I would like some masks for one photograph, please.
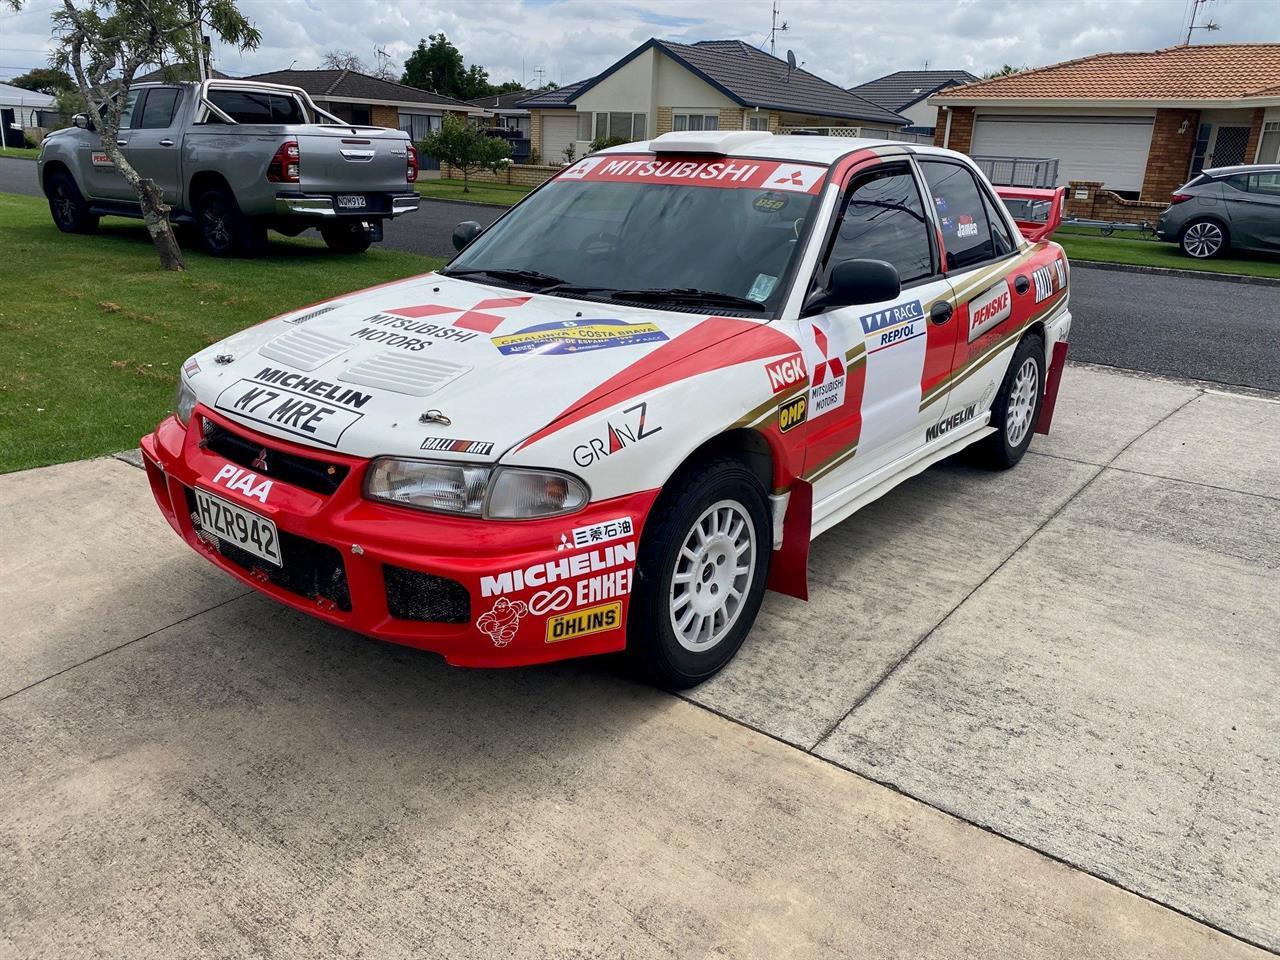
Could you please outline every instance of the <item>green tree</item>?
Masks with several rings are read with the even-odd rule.
[[[982,79],[989,79],[997,77],[1012,75],[1028,68],[1026,66],[1020,67],[1015,67],[1006,63],[1000,69],[992,71],[986,72],[982,75]]]
[[[35,68],[8,81],[10,85],[51,96],[56,96],[64,91],[74,89],[76,85],[74,80],[63,70],[48,68]]]
[[[447,38],[444,33],[430,35],[429,41],[421,38],[417,47],[406,60],[402,83],[446,96],[459,97],[464,83],[465,68],[462,54]]]
[[[222,41],[244,50],[257,47],[261,33],[236,9],[235,0],[63,0],[52,12],[56,48],[52,58],[53,66],[71,73],[100,134],[102,148],[138,198],[146,225],[164,269],[183,270],[184,262],[168,218],[169,210],[155,181],[140,176],[119,149],[117,142],[122,115],[136,74],[140,67],[172,61],[194,63],[205,54],[200,40],[205,26]],[[15,8],[22,0],[9,0]]]
[[[510,145],[502,139],[488,136],[465,121],[451,115],[446,115],[441,128],[428,135],[419,146],[424,154],[462,171],[464,183],[464,193],[469,191],[469,175],[472,170],[488,169],[495,172],[510,160]]]

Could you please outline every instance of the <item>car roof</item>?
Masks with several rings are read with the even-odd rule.
[[[864,149],[900,148],[902,152],[967,159],[963,154],[925,144],[917,144],[881,138],[865,138],[794,135],[777,135],[764,131],[691,131],[665,134],[648,141],[639,141],[608,148],[592,155],[611,154],[633,154],[637,152],[695,154],[789,161],[830,165],[852,152]]]
[[[1243,173],[1263,173],[1280,172],[1280,164],[1242,164],[1236,165],[1202,169],[1201,173],[1212,177],[1227,176]]]

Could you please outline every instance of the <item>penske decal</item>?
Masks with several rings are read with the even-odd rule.
[[[579,181],[644,182],[729,188],[750,188],[816,194],[828,168],[811,164],[752,160],[684,159],[675,160],[659,159],[649,155],[610,155],[584,158],[559,176],[554,182]]]
[[[997,326],[1011,315],[1011,293],[1007,279],[1002,279],[1000,282],[969,302],[968,308],[969,318],[968,342],[972,342],[985,332]]]

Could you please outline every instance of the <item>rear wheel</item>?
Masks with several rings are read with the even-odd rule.
[[[1198,259],[1209,259],[1220,255],[1229,247],[1229,240],[1226,229],[1217,221],[1205,219],[1194,221],[1184,228],[1180,237],[1180,246],[1185,255]]]
[[[1044,368],[1044,342],[1039,334],[1029,334],[1020,341],[1000,389],[992,406],[990,423],[997,431],[973,446],[975,456],[982,465],[995,469],[1006,469],[1015,465],[1023,456],[1030,445],[1041,406],[1045,381]]]
[[[321,234],[327,246],[336,253],[344,253],[348,254],[361,253],[368,249],[371,243],[370,236],[361,223],[357,221],[353,222],[329,224],[321,227]]]
[[[749,633],[761,604],[767,580],[771,546],[766,493],[758,478],[738,460],[723,457],[678,473],[649,519],[640,550],[628,626],[628,654],[648,679],[667,688],[684,689],[709,679],[733,657]]]
[[[50,176],[47,189],[48,201],[53,220],[60,231],[68,233],[88,233],[97,229],[100,218],[91,214],[87,203],[80,192],[73,178],[67,172],[57,171]]]
[[[266,247],[266,228],[243,215],[230,192],[220,187],[205,191],[196,200],[196,226],[203,250],[213,257],[258,256]]]

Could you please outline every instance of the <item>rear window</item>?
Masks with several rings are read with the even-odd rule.
[[[148,91],[140,120],[133,123],[133,129],[163,129],[170,126],[179,97],[179,90],[175,88],[158,88]]]
[[[300,124],[306,121],[299,103],[293,97],[281,94],[254,91],[224,90],[213,89],[209,94],[209,100],[230,116],[236,123],[253,124]],[[222,119],[211,113],[208,119],[209,123],[220,123]]]

